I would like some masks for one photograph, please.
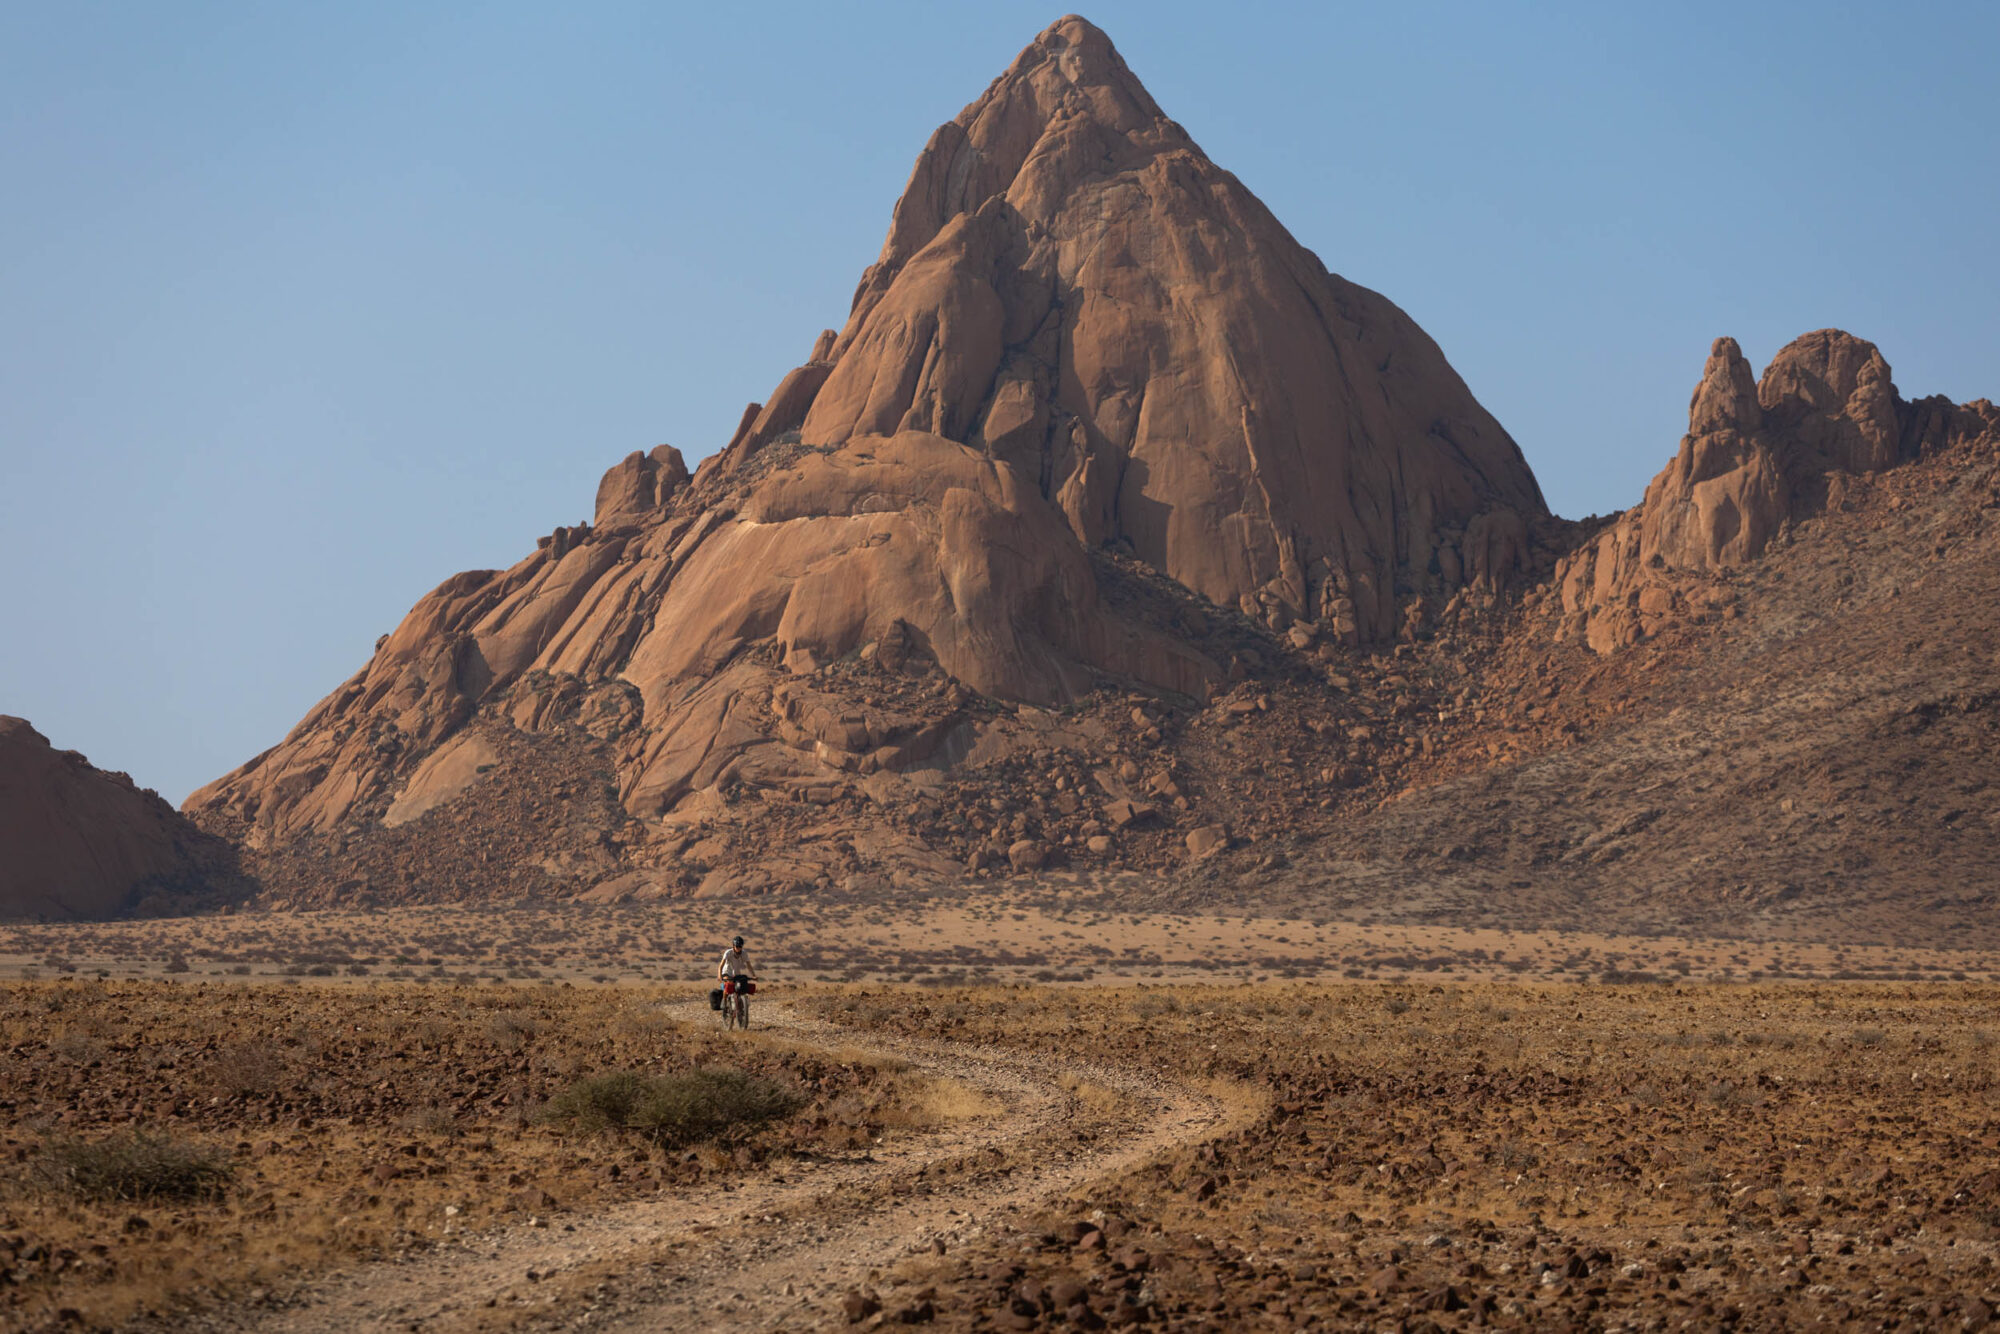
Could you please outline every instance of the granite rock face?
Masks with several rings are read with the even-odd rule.
[[[792,373],[771,401],[795,410],[802,376],[822,380],[797,426],[804,444],[838,446],[855,437],[920,431],[962,441],[1012,467],[1058,507],[1080,544],[1120,543],[1180,583],[1224,605],[1260,603],[1262,615],[1324,622],[1348,639],[1390,638],[1409,595],[1504,584],[1521,569],[1527,523],[1546,515],[1540,492],[1515,443],[1473,397],[1434,344],[1393,302],[1327,271],[1237,179],[1211,162],[1180,126],[1166,118],[1099,29],[1073,16],[1047,29],[982,96],[931,137],[897,206],[881,256],[863,277],[847,324],[822,358]]]
[[[828,332],[691,478],[675,450],[631,454],[602,478],[591,523],[557,529],[513,569],[454,575],[420,602],[357,675],[318,705],[282,743],[189,798],[188,810],[254,848],[391,820],[408,828],[508,763],[502,737],[490,762],[438,753],[482,714],[525,734],[575,727],[604,752],[626,815],[648,822],[736,790],[810,796],[838,775],[948,767],[977,745],[976,725],[946,726],[959,695],[924,723],[864,710],[819,736],[791,717],[787,683],[858,653],[969,696],[1057,708],[1105,679],[1201,701],[1232,668],[1172,622],[1128,615],[1129,589],[1106,596],[1106,570],[1134,561],[1266,629],[1329,646],[1385,641],[1413,623],[1413,602],[1498,592],[1523,571],[1531,528],[1548,515],[1519,450],[1410,319],[1385,298],[1333,275],[1155,105],[1101,32],[1073,16],[1054,24],[924,149],[843,330]]]
[[[1649,483],[1644,500],[1562,563],[1557,573],[1565,637],[1581,637],[1601,653],[1634,643],[1686,609],[1680,577],[1739,567],[1762,553],[1785,526],[1839,504],[1846,482],[1985,435],[2000,436],[2000,415],[1984,402],[1959,407],[1938,396],[1909,403],[1898,397],[1888,365],[1874,345],[1837,329],[1808,332],[1782,349],[1756,380],[1735,339],[1717,338],[1690,403],[1689,428],[1673,461]]]

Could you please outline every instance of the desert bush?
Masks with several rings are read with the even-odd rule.
[[[1710,1084],[1702,1093],[1703,1100],[1716,1107],[1743,1109],[1760,1105],[1763,1099],[1755,1091],[1728,1079],[1723,1079]]]
[[[407,1130],[433,1135],[445,1135],[456,1134],[459,1128],[456,1117],[450,1108],[436,1103],[431,1103],[414,1108],[400,1118],[398,1125]]]
[[[664,1144],[684,1144],[712,1138],[733,1126],[755,1124],[785,1116],[797,1109],[801,1100],[795,1092],[775,1081],[735,1069],[701,1068],[658,1080],[648,1101],[641,1107],[640,1129]]]
[[[70,1064],[85,1065],[105,1054],[102,1045],[91,1036],[81,1032],[67,1031],[50,1041],[49,1052]]]
[[[31,1176],[42,1187],[90,1200],[210,1200],[220,1198],[234,1175],[234,1166],[224,1154],[204,1146],[177,1141],[166,1135],[136,1131],[101,1141],[62,1139],[50,1141],[32,1162]]]
[[[610,1130],[636,1127],[640,1108],[655,1081],[636,1072],[626,1071],[584,1078],[558,1094],[549,1102],[548,1119],[567,1123],[580,1132],[594,1134]]]
[[[584,1134],[617,1129],[633,1130],[666,1145],[686,1145],[714,1138],[734,1126],[756,1124],[790,1114],[802,1101],[794,1091],[775,1081],[735,1069],[703,1068],[663,1077],[652,1077],[633,1072],[615,1072],[582,1079],[550,1100],[546,1119],[565,1122]]]

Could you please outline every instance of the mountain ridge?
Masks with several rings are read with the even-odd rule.
[[[1049,28],[923,150],[849,312],[692,473],[676,449],[634,452],[603,474],[591,523],[557,529],[515,567],[446,579],[279,745],[188,798],[191,816],[246,846],[273,903],[294,905],[583,896],[595,899],[930,886],[1059,867],[1084,875],[1147,872],[1171,895],[1213,896],[1219,874],[1352,902],[1331,850],[1348,849],[1376,912],[1419,911],[1441,886],[1530,913],[1538,875],[1590,902],[1602,863],[1528,830],[1453,835],[1483,794],[1442,809],[1420,795],[1470,781],[1530,823],[1567,830],[1575,821],[1545,779],[1571,750],[1643,773],[1615,737],[1654,736],[1660,765],[1698,765],[1659,736],[1655,702],[1697,711],[1748,758],[1757,747],[1748,698],[1702,681],[1742,681],[1741,642],[1807,615],[1865,642],[1898,617],[1880,601],[1801,609],[1749,593],[1770,570],[1799,568],[1798,587],[1833,586],[1855,530],[1921,538],[1916,513],[1976,535],[1985,521],[1949,469],[1985,476],[2000,430],[1991,404],[1901,399],[1879,350],[1836,329],[1801,336],[1754,378],[1732,339],[1718,339],[1696,387],[1681,448],[1630,511],[1581,524],[1552,517],[1518,447],[1394,303],[1334,276],[1152,103],[1103,34],[1074,16]],[[1859,808],[1836,843],[1857,866],[1858,888],[1754,886],[1737,903],[1692,899],[1664,865],[1635,878],[1718,922],[1883,900],[1866,848],[1896,841]],[[1886,743],[1904,778],[1825,739],[1802,738],[1864,806],[1905,779],[1950,788],[1952,763],[1980,771],[1981,690],[1957,684],[1974,709],[1935,754]],[[1576,834],[1624,848],[1623,875],[1681,824],[1634,809],[1634,829]],[[1772,659],[1805,697],[1848,697],[1820,673],[1832,656]],[[1946,548],[1950,577],[1980,588],[1989,547],[1971,539]],[[1748,809],[1708,825],[1749,847],[1765,836]],[[1989,825],[1955,836],[1954,864],[1979,865]],[[1889,544],[1883,562],[1924,571],[1922,553]],[[1653,911],[1606,885],[1605,911]],[[1917,656],[1941,681],[1963,664]],[[1462,853],[1433,865],[1431,840]]]

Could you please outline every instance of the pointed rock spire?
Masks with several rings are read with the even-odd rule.
[[[1116,541],[1198,593],[1283,617],[1328,618],[1363,639],[1392,635],[1407,596],[1453,591],[1463,570],[1503,581],[1524,556],[1516,543],[1493,541],[1546,514],[1538,488],[1514,442],[1472,396],[1430,339],[1390,301],[1327,272],[1232,175],[1215,166],[1180,126],[1166,118],[1100,30],[1072,15],[1045,30],[977,100],[930,137],[799,428],[809,446],[918,430],[965,442],[1032,479],[1087,547]]]
[[[790,682],[867,649],[989,697],[1067,704],[1105,676],[1201,697],[1225,669],[1161,620],[1128,620],[1100,592],[1092,548],[1114,545],[1197,592],[1279,628],[1351,642],[1395,635],[1413,598],[1503,583],[1519,570],[1543,501],[1519,451],[1412,321],[1385,298],[1333,275],[1158,108],[1101,31],[1073,16],[1052,26],[924,149],[843,329],[815,347],[690,481],[672,451],[627,457],[600,484],[595,525],[559,528],[513,569],[460,574],[419,603],[363,669],[275,747],[190,798],[189,807],[260,848],[379,822],[414,786],[443,801],[507,761],[436,760],[472,724],[515,746],[514,734],[580,729],[614,751],[619,802],[630,816],[653,819],[734,788],[799,791],[842,775],[926,763],[964,743],[951,718],[928,723],[826,719],[791,701]]]
[[[1838,473],[1860,474],[1893,466],[1922,451],[1995,430],[1990,404],[1959,407],[1939,398],[1909,405],[1897,396],[1888,365],[1874,345],[1836,328],[1801,335],[1777,353],[1757,381],[1734,338],[1717,338],[1691,400],[1689,429],[1674,460],[1651,481],[1644,500],[1561,564],[1557,573],[1567,631],[1606,653],[1643,639],[1685,609],[1676,578],[1741,565],[1761,554],[1786,524],[1821,512]]]

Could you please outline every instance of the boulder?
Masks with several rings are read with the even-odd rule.
[[[1011,844],[1007,851],[1008,862],[1013,870],[1018,873],[1040,870],[1047,860],[1048,850],[1041,842],[1031,839],[1022,839]]]
[[[1204,825],[1190,830],[1185,837],[1185,845],[1191,855],[1197,858],[1205,857],[1228,846],[1229,836],[1223,827],[1215,825]]]
[[[598,530],[613,527],[622,522],[638,522],[654,515],[689,482],[690,476],[679,450],[669,445],[660,445],[648,454],[635,451],[608,471],[601,480],[597,492],[593,523]]]
[[[1118,830],[1144,826],[1158,822],[1160,815],[1158,807],[1151,804],[1122,799],[1116,799],[1105,803],[1103,810],[1105,823]]]

